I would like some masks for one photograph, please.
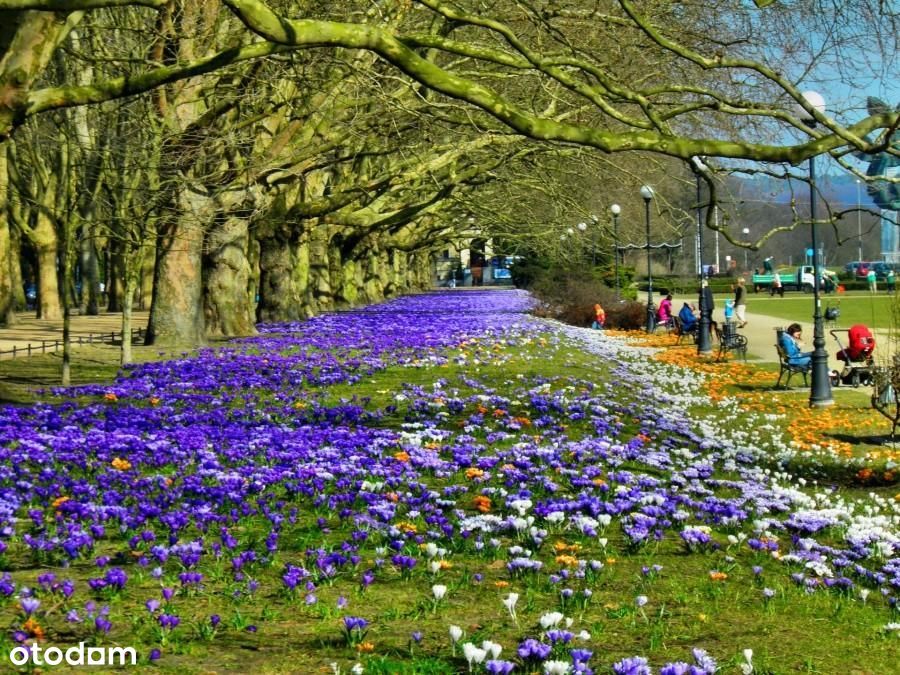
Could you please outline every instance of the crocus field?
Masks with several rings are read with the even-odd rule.
[[[897,673],[900,669],[900,504],[891,485],[864,489],[797,474],[790,420],[777,410],[754,408],[715,383],[708,371],[671,360],[636,337],[570,327],[529,316],[530,296],[520,291],[472,291],[425,294],[291,324],[260,326],[261,335],[179,358],[133,366],[111,383],[58,392],[35,405],[0,407],[0,612],[6,628],[0,661],[17,645],[128,645],[138,650],[141,672],[337,673]],[[807,465],[832,461],[824,450]]]

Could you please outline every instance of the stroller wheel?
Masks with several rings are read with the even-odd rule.
[[[858,388],[861,384],[859,371],[854,370],[851,375],[851,384],[854,388]]]
[[[831,370],[829,374],[831,385],[833,387],[840,386],[841,379],[840,378],[840,374],[835,370]]]

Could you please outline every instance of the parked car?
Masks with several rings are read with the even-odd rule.
[[[886,279],[888,272],[891,268],[891,265],[885,262],[880,261],[872,263],[871,268],[875,270],[878,280],[882,280]]]
[[[846,264],[844,269],[847,274],[855,275],[857,270],[860,266],[866,264],[861,261],[853,261]]]

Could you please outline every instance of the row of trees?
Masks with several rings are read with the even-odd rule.
[[[523,3],[437,0],[311,3],[276,0],[0,0],[0,313],[10,322],[20,297],[22,252],[34,256],[42,317],[67,314],[73,270],[80,270],[86,311],[98,310],[101,259],[108,261],[108,302],[127,318],[146,269],[152,270],[149,343],[167,346],[196,346],[211,337],[252,334],[256,320],[285,320],[430,285],[432,253],[477,234],[511,246],[552,255],[559,247],[559,226],[619,200],[649,179],[658,187],[657,209],[683,215],[695,205],[682,188],[694,182],[687,160],[696,155],[723,158],[700,174],[714,200],[721,185],[714,172],[744,170],[749,159],[785,176],[807,157],[825,153],[853,168],[847,157],[889,149],[900,115],[895,111],[824,113],[806,103],[799,89],[819,68],[858,75],[848,44],[895,50],[897,15],[877,0],[841,4],[810,0],[757,8],[737,0],[717,3],[613,0]],[[816,125],[804,121],[790,108],[798,102]]]

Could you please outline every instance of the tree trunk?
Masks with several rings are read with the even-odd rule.
[[[6,141],[0,141],[0,324],[10,327],[16,323],[13,267],[14,262],[13,253],[14,254],[7,208],[8,188],[8,180],[6,154],[7,146]]]
[[[25,284],[22,272],[22,258],[23,254],[21,233],[17,229],[10,227],[10,273],[12,286],[13,306],[13,311],[23,311],[27,309],[27,301],[25,295]]]
[[[33,230],[34,236],[33,241],[37,262],[38,281],[37,316],[42,319],[55,320],[62,318],[62,308],[60,303],[58,257],[59,252],[57,232],[52,222],[42,213],[37,214],[37,222]]]
[[[124,286],[125,291],[122,300],[122,321],[121,325],[122,333],[122,340],[120,352],[120,360],[122,365],[130,364],[133,360],[133,355],[131,335],[132,328],[133,306],[133,300],[138,280],[137,274],[130,274],[126,279]]]
[[[384,298],[384,283],[380,274],[381,268],[381,261],[383,257],[383,253],[377,249],[369,249],[366,256],[363,282],[365,291],[365,302],[372,303],[379,301]]]
[[[106,272],[107,312],[118,312],[123,311],[123,281],[125,273],[122,249],[126,245],[113,236],[109,241],[109,263]]]
[[[188,196],[186,186],[178,203],[177,214],[170,215],[168,220],[159,224],[153,289],[146,344],[165,347],[194,347],[204,344],[205,335],[202,296],[203,289],[201,267],[202,258],[203,230],[200,224],[203,207],[208,200],[200,195]]]
[[[219,223],[208,233],[204,261],[204,300],[206,337],[225,337],[255,335],[256,331],[249,290],[251,271],[247,255],[249,244],[249,224],[247,220],[238,216],[229,216]]]
[[[87,315],[95,316],[99,314],[99,263],[94,238],[94,228],[92,224],[85,223],[82,235],[80,255],[80,265],[82,276],[82,305]]]
[[[309,241],[309,286],[310,292],[309,301],[311,311],[317,313],[331,309],[334,305],[334,300],[331,282],[331,270],[329,260],[329,238],[326,226],[317,226],[310,232]]]
[[[143,310],[147,308],[151,305],[154,285],[155,271],[154,261],[152,256],[145,256],[142,268],[138,287],[135,292],[134,300],[137,304],[138,309]]]
[[[311,316],[306,296],[308,284],[309,258],[304,236],[300,241],[290,240],[274,234],[259,241],[259,301],[257,307],[257,319],[261,322],[295,321]]]

